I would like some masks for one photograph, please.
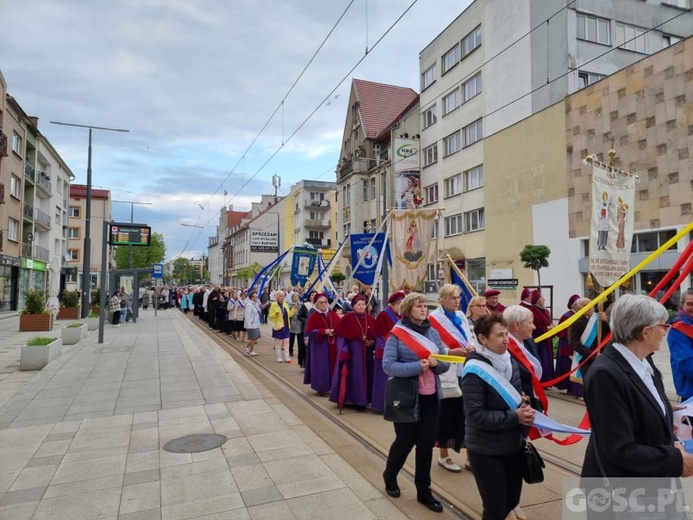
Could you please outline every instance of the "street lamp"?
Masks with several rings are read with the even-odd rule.
[[[89,129],[88,152],[87,181],[84,247],[83,266],[82,289],[82,305],[81,318],[86,318],[90,310],[91,263],[91,239],[90,235],[91,213],[92,185],[92,171],[91,167],[92,155],[92,130],[99,130],[129,133],[129,130],[78,124],[53,121],[50,121],[51,124]],[[102,291],[106,290],[103,286],[106,280],[101,280]],[[103,240],[108,240],[104,235]]]
[[[202,253],[202,263],[200,271],[200,279],[201,283],[204,283],[204,267],[205,255],[206,254]],[[190,227],[204,229],[205,227],[206,226],[194,225],[195,224],[178,223],[182,226],[186,227]]]
[[[117,203],[131,204],[130,223],[134,223],[134,204],[145,205],[151,205],[154,203],[148,202],[125,201],[117,200],[112,200],[112,202]],[[129,269],[133,269],[133,255],[132,244],[129,247]]]

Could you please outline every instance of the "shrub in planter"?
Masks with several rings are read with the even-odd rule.
[[[76,291],[65,291],[62,296],[61,305],[58,314],[57,319],[79,319],[79,314],[80,292],[75,290]]]
[[[42,290],[28,290],[25,294],[25,306],[20,312],[20,318],[19,331],[47,331],[52,329],[53,319],[53,315],[46,308],[46,297]]]
[[[28,345],[21,347],[20,370],[39,370],[46,366],[51,361],[61,354],[62,342],[60,338],[39,337],[29,340]]]

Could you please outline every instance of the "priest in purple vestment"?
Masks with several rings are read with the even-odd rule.
[[[340,316],[333,310],[329,308],[327,295],[320,294],[315,297],[315,306],[306,323],[305,333],[308,340],[308,351],[306,359],[304,377],[304,384],[310,384],[311,388],[321,395],[327,394],[331,390],[332,376],[336,363],[337,353],[335,329],[340,320]]]

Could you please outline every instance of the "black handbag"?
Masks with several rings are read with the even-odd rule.
[[[536,448],[528,441],[526,441],[523,450],[524,459],[523,466],[523,478],[525,482],[529,484],[540,483],[544,481],[543,469],[545,465],[543,460]]]
[[[386,385],[385,398],[384,419],[391,422],[400,423],[419,422],[418,376],[406,378],[390,377],[387,381]]]

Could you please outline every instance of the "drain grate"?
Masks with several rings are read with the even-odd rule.
[[[228,440],[226,436],[218,434],[192,434],[167,442],[163,447],[164,451],[175,453],[197,453],[206,451],[220,447]]]

